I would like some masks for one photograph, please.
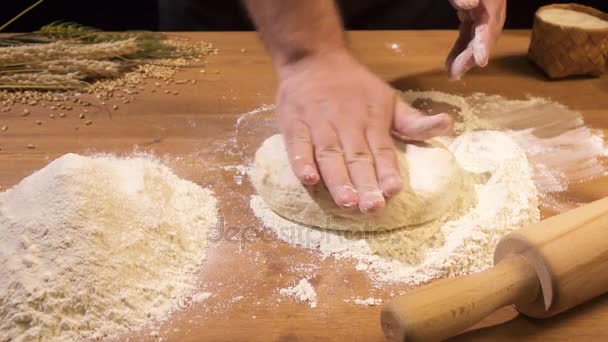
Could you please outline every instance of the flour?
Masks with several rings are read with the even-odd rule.
[[[545,21],[564,27],[571,27],[583,29],[608,29],[608,22],[596,16],[587,13],[571,10],[559,8],[548,8],[539,11],[537,15]]]
[[[191,303],[193,304],[197,304],[205,301],[212,297],[214,295],[210,292],[202,292],[198,293],[195,293],[191,298]]]
[[[347,258],[357,260],[357,270],[368,272],[377,283],[398,282],[416,285],[438,278],[462,275],[483,270],[491,266],[494,248],[501,237],[514,230],[540,220],[536,187],[533,182],[531,169],[524,152],[507,134],[496,131],[467,132],[456,138],[442,138],[464,170],[478,175],[474,188],[476,201],[469,206],[460,206],[445,215],[443,219],[419,226],[415,229],[410,228],[383,233],[343,233],[312,228],[294,223],[283,218],[272,212],[258,195],[252,196],[250,206],[257,217],[281,239],[292,244],[319,251],[322,257]]]
[[[382,299],[370,297],[366,299],[357,298],[353,300],[353,303],[356,305],[369,306],[377,306],[382,305],[383,301]]]
[[[305,278],[302,278],[297,285],[291,287],[280,289],[279,292],[282,296],[289,296],[294,298],[300,302],[308,302],[311,308],[316,308],[317,304],[317,295],[315,290],[311,283]]]
[[[46,340],[50,341],[106,339],[141,328],[151,322],[164,319],[174,310],[187,305],[190,298],[196,301],[206,300],[211,294],[194,294],[197,287],[196,269],[204,259],[208,232],[218,222],[216,202],[211,191],[177,177],[166,167],[146,158],[121,159],[110,156],[86,157],[69,154],[54,161],[41,170],[26,178],[16,186],[0,194],[0,340]]]
[[[237,119],[236,126],[237,130],[237,134],[238,136],[238,131],[240,126],[243,121],[248,120],[246,119],[250,117],[262,113],[272,111],[276,109],[276,105],[272,104],[271,105],[265,104],[263,104],[263,105],[250,111],[243,114]]]
[[[605,144],[602,131],[590,129],[585,123],[583,115],[579,112],[550,99],[529,96],[524,99],[511,99],[496,95],[476,93],[466,97],[435,91],[410,91],[403,92],[403,97],[407,102],[424,111],[433,113],[447,112],[453,115],[457,122],[455,132],[459,134],[470,131],[492,129],[502,131],[514,140],[525,152],[532,169],[533,179],[538,191],[543,207],[556,212],[562,212],[573,208],[578,205],[566,199],[559,194],[567,191],[570,185],[591,180],[606,174],[607,170],[602,158],[606,156],[608,149]]]
[[[235,183],[238,185],[242,185],[243,178],[251,171],[251,168],[244,165],[227,165],[222,167],[223,170],[227,171],[231,171],[235,173],[233,178]]]
[[[236,296],[231,299],[231,302],[234,303],[238,302],[244,299],[245,297],[241,295],[237,296]]]

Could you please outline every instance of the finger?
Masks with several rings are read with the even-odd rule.
[[[452,75],[453,74],[452,69],[454,61],[458,55],[460,55],[468,46],[473,36],[472,22],[468,12],[463,12],[459,12],[459,17],[461,21],[459,28],[459,35],[455,43],[446,60],[446,64],[449,74]]]
[[[406,104],[401,100],[397,100],[395,109],[395,113],[393,121],[393,129],[401,136],[408,139],[421,141],[429,139],[433,137],[449,133],[453,126],[453,118],[447,114],[441,114],[430,116],[426,115]]]
[[[470,43],[468,47],[459,55],[455,59],[452,65],[449,75],[450,79],[456,80],[460,79],[464,74],[477,65],[474,57],[472,43]]]
[[[314,160],[312,142],[309,128],[306,124],[298,120],[288,122],[284,126],[284,136],[290,163],[294,173],[303,184],[308,185],[313,185],[319,183],[320,177]]]
[[[351,208],[356,206],[359,201],[358,195],[350,179],[344,159],[342,148],[338,138],[333,128],[329,125],[323,125],[316,128],[311,131],[314,148],[314,154],[321,176],[335,203],[342,208]]]
[[[377,181],[381,190],[386,197],[392,197],[399,193],[403,187],[403,182],[399,170],[395,146],[390,134],[387,130],[374,128],[371,128],[366,131],[368,141],[375,165]]]
[[[450,0],[450,2],[455,9],[460,10],[470,10],[475,8],[479,6],[479,0]]]
[[[471,42],[471,45],[474,58],[477,65],[483,67],[487,65],[489,58],[489,51],[493,45],[494,35],[493,35],[489,25],[490,17],[486,7],[481,5],[480,8],[471,13],[474,24],[474,36]]]
[[[364,128],[355,127],[342,130],[340,137],[344,151],[345,159],[351,179],[359,195],[359,209],[364,213],[378,213],[385,207],[385,200],[377,181],[376,172],[373,158],[364,134]]]
[[[487,24],[482,24],[475,27],[475,36],[471,44],[472,48],[473,57],[476,64],[481,67],[485,67],[488,63],[489,57],[489,53],[490,45],[492,44],[490,32]]]

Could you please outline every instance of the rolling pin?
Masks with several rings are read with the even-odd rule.
[[[542,221],[501,238],[495,250],[494,267],[483,272],[456,278],[440,280],[414,290],[393,300],[382,309],[381,324],[386,337],[395,341],[433,341],[446,339],[465,330],[495,311],[508,305],[513,305],[521,313],[532,318],[547,318],[558,314],[608,291],[608,197]]]

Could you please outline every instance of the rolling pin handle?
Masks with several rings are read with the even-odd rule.
[[[434,282],[427,286],[421,287],[391,301],[383,310],[381,314],[381,324],[386,337],[392,341],[433,341],[446,339],[459,333],[472,326],[493,312],[505,306],[512,304],[532,302],[540,295],[540,285],[535,269],[522,257],[516,255],[505,259],[493,268],[483,272],[455,279],[447,279]]]

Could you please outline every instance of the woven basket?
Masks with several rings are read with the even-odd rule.
[[[548,22],[540,18],[539,13],[545,9],[556,8],[587,13],[608,22],[608,14],[587,6],[575,4],[562,4],[541,7],[536,13],[533,28],[531,41],[528,56],[536,64],[551,78],[555,79],[575,75],[588,75],[599,76],[604,72],[608,58],[608,29],[587,29],[565,26]]]

